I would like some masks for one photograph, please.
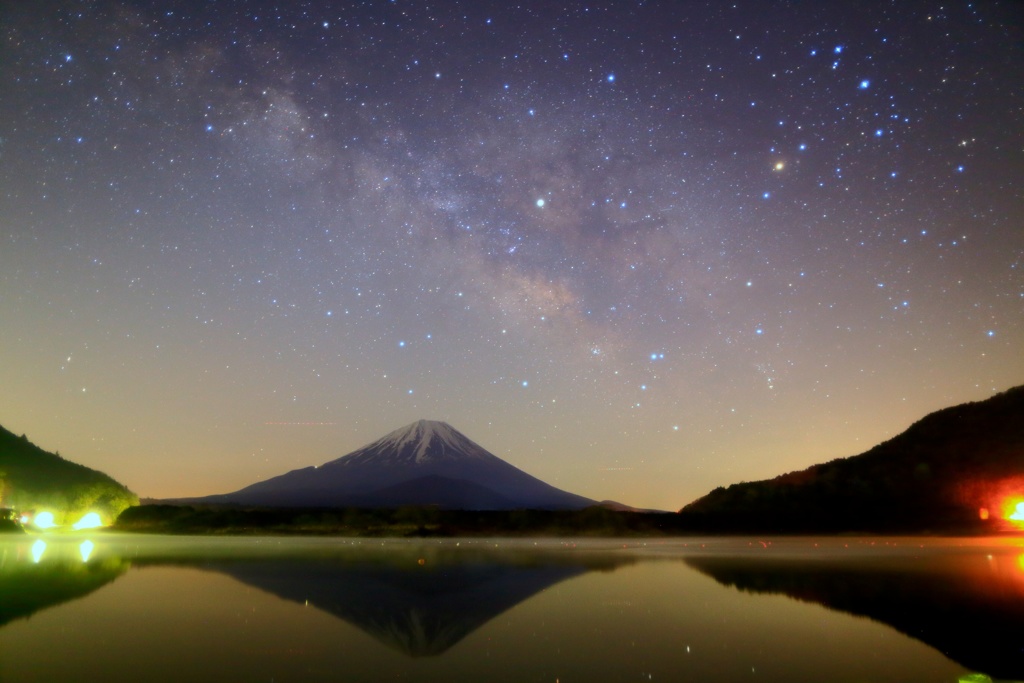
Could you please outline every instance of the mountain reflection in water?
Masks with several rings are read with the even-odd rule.
[[[444,549],[407,549],[403,552],[359,552],[346,556],[314,559],[284,558],[262,561],[204,562],[202,568],[224,573],[240,581],[290,601],[313,606],[342,619],[402,653],[415,657],[441,654],[494,617],[556,583],[596,569],[608,570],[635,561],[625,557],[594,556],[517,550],[515,554],[477,550],[461,552],[451,547]]]
[[[1024,542],[1011,540],[790,538],[769,542],[724,538],[573,542],[556,540],[435,540],[233,537],[167,537],[99,534],[92,546],[72,537],[0,539],[0,679],[7,681],[130,681],[143,669],[146,681],[333,680],[371,681],[386,678],[440,680],[736,680],[756,672],[762,680],[880,682],[968,680],[962,667],[1003,679],[1024,679],[1024,558]],[[831,608],[832,613],[782,597]],[[68,609],[48,609],[69,601]]]
[[[958,553],[950,554],[886,555],[817,559],[750,555],[744,556],[690,556],[684,562],[722,584],[747,592],[778,594],[882,622],[938,650],[961,665],[1003,679],[1024,680],[1024,553],[1020,550],[998,554]]]

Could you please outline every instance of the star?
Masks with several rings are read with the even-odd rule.
[[[19,362],[3,369],[2,425],[60,447],[147,495],[168,497],[235,490],[239,473],[268,479],[421,418],[441,417],[528,470],[540,461],[571,490],[670,510],[749,471],[769,476],[849,454],[888,437],[937,406],[979,399],[1024,380],[1021,265],[1019,130],[1024,69],[1001,3],[971,5],[970,21],[910,21],[915,11],[876,0],[857,7],[870,21],[851,21],[842,6],[770,4],[755,11],[712,3],[607,3],[600,8],[570,0],[553,16],[544,3],[276,3],[248,3],[243,13],[213,2],[198,16],[120,0],[56,1],[51,11],[5,14],[0,187],[4,187],[0,284],[0,355]],[[659,476],[609,492],[592,463],[643,453]],[[318,436],[254,432],[247,424],[324,421],[337,426]],[[190,450],[165,438],[189,424]],[[78,397],[53,420],[53,396]]]

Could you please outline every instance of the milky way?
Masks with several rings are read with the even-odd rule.
[[[1024,381],[1024,9],[1011,2],[724,3],[712,2],[523,3],[111,2],[24,2],[2,11],[0,74],[0,424],[72,459],[108,472],[144,496],[222,493],[293,468],[325,462],[418,418],[445,420],[497,455],[557,486],[594,498],[673,510],[714,486],[761,478],[865,450],[940,406],[980,399]]]

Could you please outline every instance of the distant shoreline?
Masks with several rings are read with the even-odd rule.
[[[1020,537],[1021,532],[982,522],[942,527],[875,526],[868,528],[830,528],[808,524],[800,528],[773,528],[766,526],[724,526],[719,521],[680,513],[623,511],[597,507],[574,510],[526,510],[494,511],[449,510],[427,507],[411,507],[379,509],[337,508],[267,508],[263,507],[168,505],[155,504],[132,507],[123,512],[111,529],[124,532],[178,535],[289,535],[366,537],[631,537],[672,537],[692,535],[732,536],[752,534],[790,536],[823,535],[896,535],[973,537],[994,536]]]

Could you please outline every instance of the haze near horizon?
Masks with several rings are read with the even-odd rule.
[[[284,472],[333,460],[417,419],[444,420],[497,456],[554,486],[597,500],[612,499],[640,507],[674,510],[719,485],[764,478],[869,449],[933,410],[986,397],[1024,382],[1024,120],[1024,8],[1018,3],[880,2],[767,8],[761,3],[518,3],[368,3],[361,5],[173,2],[160,7],[127,0],[27,3],[2,9],[0,62],[0,424],[67,458],[106,472],[144,497],[183,497],[228,492]]]

